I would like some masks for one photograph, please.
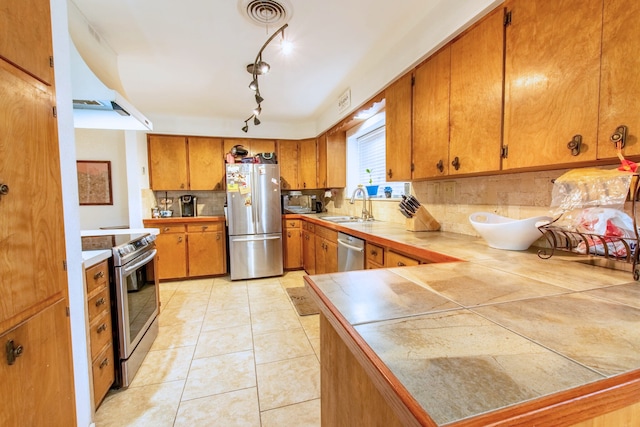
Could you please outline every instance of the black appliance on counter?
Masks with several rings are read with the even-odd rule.
[[[181,217],[193,217],[197,216],[197,197],[192,195],[184,195],[179,197],[179,201],[181,206]]]

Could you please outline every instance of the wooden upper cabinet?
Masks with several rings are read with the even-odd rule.
[[[502,142],[504,31],[504,10],[499,7],[453,42],[451,46],[450,114],[449,157],[449,175],[474,173],[500,170],[500,153]],[[457,159],[458,169],[452,164]]]
[[[408,73],[385,89],[386,139],[386,181],[411,181],[412,125],[412,105],[413,77],[412,73]]]
[[[416,68],[413,99],[413,148],[412,159],[414,166],[412,177],[417,179],[443,176],[449,174],[449,112],[450,64],[451,52],[450,45],[447,45]]]
[[[240,138],[236,139],[224,139],[224,152],[225,154],[229,152],[233,146],[238,145],[242,145],[248,152],[248,156],[254,156],[259,153],[267,153],[276,152],[276,141],[267,139]]]
[[[316,138],[317,158],[317,187],[323,189],[328,188],[327,183],[327,134],[326,132]]]
[[[46,0],[3,0],[0,6],[0,27],[3,35],[0,39],[0,57],[11,63],[45,83],[49,85],[53,85],[53,71],[52,62],[53,54],[50,9],[50,2]]]
[[[506,28],[504,141],[509,153],[503,161],[503,169],[508,169],[555,165],[567,165],[578,162],[592,161],[596,159],[596,146],[600,75],[600,43],[602,31],[602,0],[568,0],[563,2],[540,0],[507,0],[506,5],[512,21]],[[582,144],[579,154],[567,147],[577,134],[581,136]],[[625,37],[632,37],[626,32],[629,21],[624,19]],[[616,64],[627,72],[627,67],[624,61]],[[629,2],[622,2],[624,8],[631,7]]]
[[[598,133],[598,158],[617,158],[614,144],[610,138],[618,126],[624,125],[628,127],[628,136],[623,152],[626,156],[640,155],[640,102],[640,39],[638,35],[640,31],[640,2],[623,0],[605,0],[603,10],[602,55],[601,64],[599,126]]]
[[[326,184],[320,188],[341,188],[346,186],[346,131],[334,131],[326,133],[326,147],[322,147],[322,156],[326,156]]]
[[[223,190],[224,171],[224,159],[222,139],[218,138],[200,137],[188,137],[189,179],[191,190]]]
[[[148,148],[150,183],[150,187],[154,190],[184,190],[189,189],[187,155],[187,150],[186,137],[180,136],[148,135]]]
[[[317,166],[316,143],[316,138],[308,139],[298,141],[299,151],[299,186],[303,189],[314,189],[318,187],[317,182]]]
[[[280,175],[281,189],[298,189],[298,174],[299,170],[298,161],[298,141],[294,140],[278,140],[278,162],[280,166]]]

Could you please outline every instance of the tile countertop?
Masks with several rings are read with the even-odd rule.
[[[112,250],[89,250],[87,251],[82,251],[83,262],[83,266],[85,269],[90,267],[110,258],[112,255]]]
[[[508,251],[489,248],[482,239],[443,232],[407,232],[399,225],[377,222],[366,224],[340,224],[340,228],[349,230],[369,239],[388,239],[446,254],[468,262],[429,264],[412,267],[325,274],[305,278],[314,298],[335,327],[343,327],[355,342],[363,342],[373,351],[374,365],[380,363],[390,370],[389,385],[395,390],[404,388],[437,425],[485,417],[493,411],[530,405],[533,400],[546,396],[556,403],[565,401],[566,395],[587,388],[592,392],[620,383],[625,373],[640,378],[640,287],[630,272],[607,269],[575,261],[587,259],[567,254],[541,260],[534,251]]]

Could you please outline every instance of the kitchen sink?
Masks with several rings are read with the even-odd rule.
[[[352,216],[320,216],[319,219],[320,219],[336,223],[361,222],[363,221],[358,217]]]

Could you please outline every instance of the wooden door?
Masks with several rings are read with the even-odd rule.
[[[326,153],[327,159],[326,163],[327,179],[325,188],[342,188],[346,186],[346,131],[335,131],[327,133],[327,138]]]
[[[598,144],[598,158],[617,158],[614,144],[610,139],[616,128],[622,124],[628,127],[628,137],[623,152],[625,156],[640,155],[640,37],[640,2],[632,2],[624,0],[606,0],[604,4],[600,90]]]
[[[316,246],[315,241],[315,237],[314,233],[303,229],[302,235],[303,253],[303,267],[306,272],[311,275],[316,273],[316,263],[315,252]]]
[[[386,181],[411,181],[412,127],[412,110],[413,74],[409,72],[385,89],[386,138],[386,166],[387,170]]]
[[[413,136],[412,159],[414,167],[412,178],[417,179],[449,175],[449,101],[450,73],[450,44],[442,49],[416,68],[413,101]]]
[[[451,44],[450,118],[449,164],[449,175],[463,174],[492,171],[499,171],[501,166],[500,153],[502,141],[504,25],[504,12],[502,8],[498,8]],[[458,169],[451,164],[458,157]]]
[[[161,190],[189,190],[188,175],[187,151],[186,138],[181,136],[148,135],[148,152],[149,162],[150,184],[151,188],[156,191]]]
[[[226,254],[224,242],[224,231],[222,231],[222,223],[204,223],[200,224],[188,224],[187,244],[188,248],[188,274],[190,277],[214,275],[224,274],[226,271]]]
[[[163,228],[172,228],[159,225],[161,231],[155,240],[158,253],[158,280],[181,278],[187,277],[187,264],[186,241],[186,234],[183,232],[163,232]]]
[[[511,169],[553,165],[568,165],[579,162],[596,160],[596,141],[598,121],[598,96],[600,65],[600,40],[602,32],[602,0],[568,0],[563,2],[540,0],[509,0],[506,5],[511,15],[511,24],[506,27],[504,141],[509,153],[503,161],[503,169]],[[577,134],[582,137],[582,145],[578,155],[567,146]]]
[[[317,181],[317,175],[316,142],[315,138],[311,139],[300,140],[298,145],[299,147],[299,184],[301,189],[313,189],[318,188]]]
[[[70,333],[70,328],[66,300],[61,299],[43,310],[26,322],[0,335],[0,341],[3,347],[3,359],[0,363],[0,376],[7,386],[0,389],[0,397],[2,404],[0,411],[0,426],[74,426],[76,421],[75,415]],[[22,351],[12,365],[8,365],[4,351],[5,344],[12,340],[14,347],[22,346]]]
[[[53,85],[53,54],[51,28],[50,7],[49,1],[43,0],[5,0],[0,3],[0,57],[36,78],[49,85]]]
[[[281,189],[286,190],[299,188],[298,183],[298,169],[299,171],[298,162],[298,142],[294,140],[278,140],[278,162],[280,166],[280,175]]]
[[[188,137],[189,181],[191,190],[223,190],[224,172],[225,174],[224,163],[225,161],[223,153],[222,139],[218,138],[196,137]]]
[[[316,139],[317,159],[317,182],[318,188],[323,189],[328,188],[327,183],[327,162],[328,158],[327,151],[327,135],[328,134],[324,133]]]

